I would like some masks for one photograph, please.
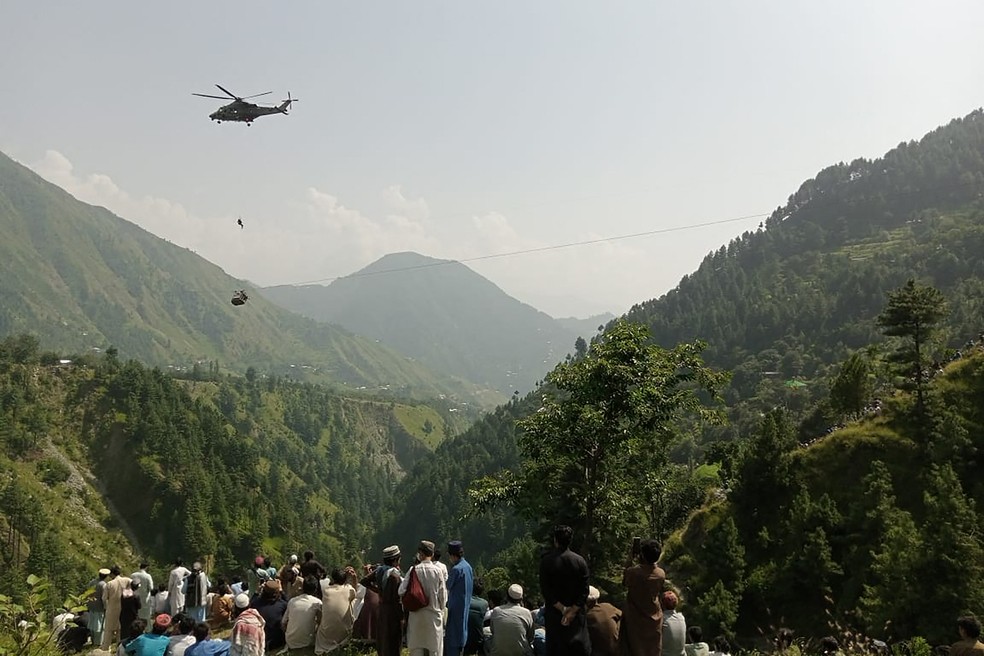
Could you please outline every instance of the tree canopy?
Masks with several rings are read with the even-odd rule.
[[[539,391],[541,406],[519,422],[518,444],[521,456],[520,468],[476,487],[471,493],[479,506],[507,502],[527,517],[549,523],[566,523],[575,528],[576,544],[596,569],[613,563],[612,541],[628,540],[633,530],[654,531],[647,523],[653,488],[646,477],[666,470],[669,448],[685,420],[712,417],[704,402],[711,400],[726,381],[726,376],[705,366],[700,356],[704,345],[695,343],[664,349],[649,342],[646,327],[620,320],[590,346],[584,357],[562,363],[549,373]]]

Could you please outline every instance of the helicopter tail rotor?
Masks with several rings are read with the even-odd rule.
[[[288,92],[288,99],[282,101],[282,104],[278,108],[280,112],[286,115],[288,112],[288,110],[293,102],[297,102],[298,100],[291,97],[290,92]]]

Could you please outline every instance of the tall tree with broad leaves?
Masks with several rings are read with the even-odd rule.
[[[641,325],[619,320],[591,345],[584,357],[560,364],[546,376],[540,408],[517,423],[521,430],[518,441],[522,457],[520,470],[481,480],[470,491],[472,502],[480,509],[503,503],[511,504],[526,516],[543,521],[568,523],[575,529],[575,545],[597,571],[613,565],[620,554],[606,546],[614,540],[628,540],[632,530],[645,525],[650,500],[646,498],[645,473],[667,460],[668,449],[680,421],[685,417],[717,417],[703,402],[715,398],[728,375],[706,367],[700,355],[705,345],[698,342],[665,349],[650,343],[648,330]]]
[[[894,354],[894,360],[901,365],[904,373],[911,377],[912,387],[916,394],[916,413],[919,418],[925,417],[925,397],[927,381],[926,369],[929,362],[927,345],[947,313],[947,304],[942,292],[931,286],[917,284],[912,278],[905,285],[889,294],[888,303],[876,320],[886,335],[901,337],[907,340]]]

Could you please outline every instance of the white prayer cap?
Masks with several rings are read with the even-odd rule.
[[[240,593],[234,598],[234,603],[237,608],[244,609],[248,607],[250,602],[250,598],[248,594],[244,593]]]
[[[587,597],[589,600],[593,600],[597,601],[600,597],[600,592],[597,588],[593,586],[589,586],[589,589]]]
[[[519,601],[522,600],[524,592],[523,588],[518,584],[511,584],[507,590],[507,594],[509,598],[515,601]]]

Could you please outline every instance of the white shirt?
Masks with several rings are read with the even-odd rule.
[[[443,648],[443,609],[447,604],[446,569],[430,561],[424,561],[414,566],[416,574],[428,599],[428,605],[419,610],[410,612],[407,627],[407,646],[410,650],[419,649],[426,649],[432,654],[441,655]],[[411,578],[409,574],[403,578],[398,591],[401,597],[407,590]]]
[[[686,642],[686,622],[684,616],[680,613],[673,610],[664,612],[662,630],[662,656],[685,656],[686,652],[685,648]]]
[[[169,656],[183,656],[187,648],[196,643],[196,637],[192,634],[181,634],[170,636],[166,654]]]
[[[130,575],[131,580],[138,581],[140,585],[138,589],[137,593],[141,601],[141,608],[149,608],[150,599],[154,588],[154,583],[150,574],[142,569]]]
[[[287,648],[292,649],[301,649],[315,644],[315,634],[318,628],[318,617],[323,605],[321,600],[309,594],[302,594],[290,599],[283,617],[283,622],[286,628],[285,633]]]

